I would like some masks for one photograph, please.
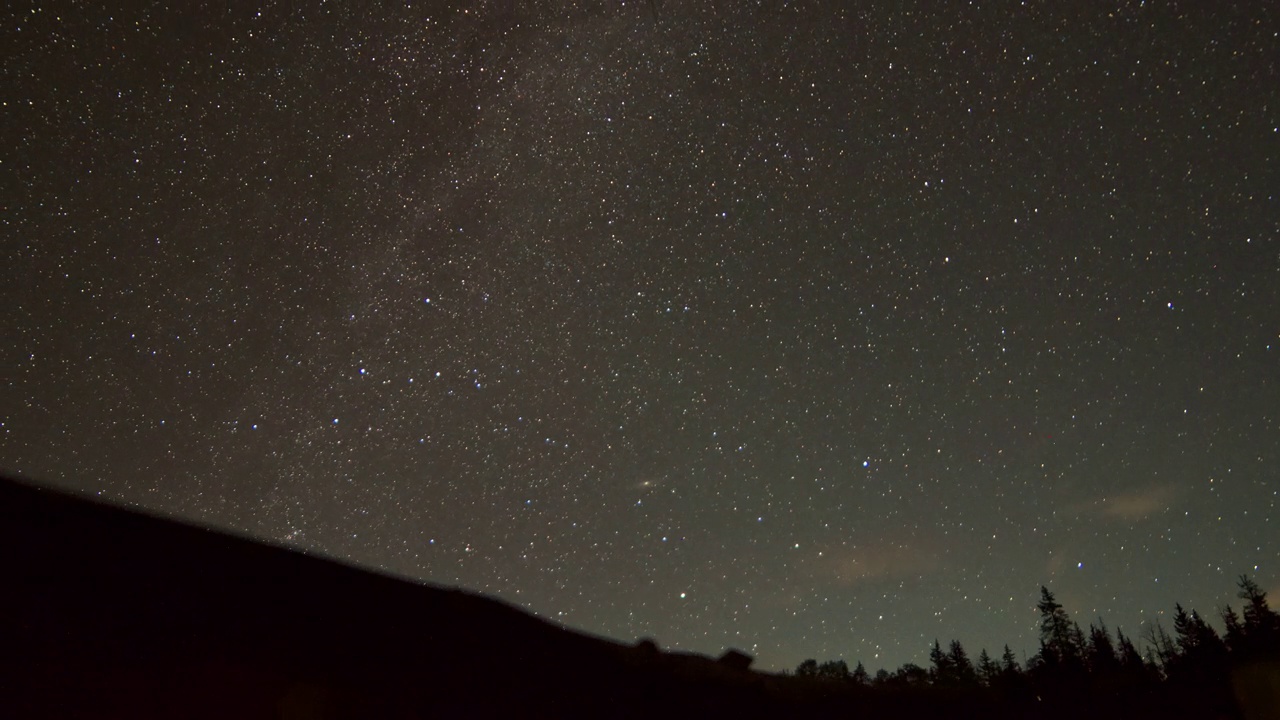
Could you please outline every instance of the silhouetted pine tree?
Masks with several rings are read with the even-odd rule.
[[[1179,649],[1176,643],[1163,627],[1162,623],[1157,619],[1154,624],[1147,626],[1144,639],[1150,648],[1147,659],[1149,666],[1154,666],[1162,673],[1166,673],[1172,664],[1176,662],[1179,655]]]
[[[1086,665],[1090,673],[1096,677],[1108,677],[1113,676],[1120,670],[1120,660],[1108,630],[1100,617],[1097,625],[1091,624],[1086,653]]]
[[[1051,650],[1047,642],[1043,638],[1039,641],[1039,649],[1028,661],[1028,672],[1041,674],[1057,672],[1061,666],[1061,660],[1059,654]]]
[[[1266,595],[1254,581],[1246,575],[1241,575],[1238,584],[1240,589],[1236,596],[1247,601],[1243,614],[1246,631],[1251,632],[1266,628],[1275,621],[1275,613],[1270,610]]]
[[[1180,650],[1180,654],[1188,655],[1194,653],[1198,646],[1200,639],[1195,627],[1194,619],[1179,603],[1175,603],[1174,629],[1177,636],[1176,642]]]
[[[1017,698],[1026,694],[1029,687],[1029,679],[1024,673],[1014,653],[1007,644],[1003,648],[1002,658],[998,661],[998,673],[991,683],[991,688],[1007,699]]]
[[[1243,645],[1246,654],[1252,657],[1280,655],[1280,615],[1269,608],[1266,595],[1255,582],[1246,575],[1242,575],[1238,582],[1239,588],[1238,597],[1246,601],[1243,611]]]
[[[1246,650],[1246,646],[1243,626],[1239,616],[1232,607],[1228,606],[1221,610],[1221,614],[1224,624],[1224,631],[1223,640],[1232,654],[1243,654]]]
[[[973,686],[978,684],[977,674],[974,667],[962,645],[959,640],[951,640],[947,657],[949,662],[951,674],[950,680],[954,684],[965,686]]]
[[[1206,667],[1220,669],[1225,668],[1228,661],[1229,651],[1224,641],[1207,621],[1193,609],[1190,613],[1193,624],[1193,632],[1196,638],[1197,656],[1199,662],[1203,663]]]
[[[1118,627],[1116,635],[1117,654],[1120,666],[1120,671],[1130,684],[1137,684],[1144,683],[1149,679],[1146,663],[1142,655],[1130,639]]]
[[[1039,692],[1062,697],[1073,696],[1084,690],[1088,682],[1085,659],[1086,637],[1078,623],[1073,622],[1048,588],[1042,587],[1041,599],[1037,606],[1041,613],[1040,649],[1028,665],[1029,680]]]
[[[1042,585],[1041,598],[1036,608],[1041,612],[1040,650],[1035,663],[1039,672],[1068,672],[1083,668],[1083,633],[1056,600],[1052,592]]]
[[[1021,674],[1022,670],[1014,654],[1006,643],[1004,647],[1001,662],[1001,672],[1004,674],[1010,674],[1017,675]]]
[[[930,675],[931,681],[935,684],[941,685],[950,684],[953,679],[952,665],[949,657],[942,649],[939,641],[935,638],[935,643],[930,652],[930,658],[931,666]]]
[[[1087,653],[1088,637],[1077,621],[1073,621],[1070,637],[1070,646],[1073,648],[1076,659],[1078,659],[1082,668]]]
[[[853,683],[864,686],[870,684],[870,677],[862,662],[859,661],[850,678]]]
[[[1179,682],[1204,684],[1226,681],[1227,648],[1214,629],[1194,610],[1188,611],[1179,604],[1175,604],[1174,628],[1176,636],[1177,653],[1168,659],[1164,668],[1170,679]]]
[[[1189,654],[1195,654],[1209,661],[1220,661],[1224,659],[1227,651],[1226,644],[1210,624],[1193,609],[1189,611],[1188,641],[1183,651]]]
[[[1154,650],[1149,649],[1143,660],[1146,675],[1150,678],[1152,683],[1157,683],[1166,679],[1163,667],[1159,660],[1158,655]]]
[[[996,661],[983,648],[975,666],[959,641],[951,641],[946,651],[935,638],[928,669],[909,662],[892,673],[881,668],[872,680],[861,661],[851,674],[843,660],[822,662],[806,659],[796,670],[796,675],[834,680],[856,685],[910,690],[931,684],[946,687],[987,687],[993,697],[1015,709],[1052,701],[1070,707],[1114,713],[1121,718],[1150,707],[1202,717],[1232,716],[1234,709],[1228,669],[1233,664],[1272,654],[1280,658],[1280,614],[1270,609],[1265,593],[1245,575],[1239,579],[1239,597],[1246,601],[1242,616],[1229,606],[1221,610],[1225,631],[1221,636],[1197,611],[1175,604],[1172,636],[1159,619],[1145,626],[1146,655],[1118,628],[1113,638],[1101,617],[1086,632],[1068,615],[1047,588],[1041,587],[1039,652],[1029,660],[1025,674],[1008,644]]]
[[[992,660],[985,648],[983,648],[980,653],[976,669],[978,677],[981,683],[987,687],[991,687],[995,686],[1001,671],[1000,666]]]

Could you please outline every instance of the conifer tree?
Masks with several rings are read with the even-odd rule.
[[[1175,603],[1174,629],[1177,636],[1176,642],[1182,654],[1191,654],[1195,652],[1198,646],[1199,638],[1195,630],[1194,623],[1190,615],[1179,603]]]
[[[1118,628],[1116,635],[1116,647],[1122,675],[1131,684],[1143,683],[1150,677],[1146,662],[1132,641]]]
[[[953,678],[952,665],[951,659],[942,649],[939,641],[935,638],[935,643],[930,652],[930,658],[931,666],[930,675],[931,679],[934,684],[947,684],[951,682]]]
[[[980,682],[989,687],[995,683],[1001,672],[999,665],[992,660],[985,648],[983,648],[980,653],[977,665],[977,672]]]
[[[870,677],[862,662],[859,661],[851,676],[851,680],[856,684],[864,686],[870,684]]]
[[[1097,625],[1091,624],[1087,648],[1086,661],[1087,667],[1091,674],[1098,676],[1105,676],[1116,672],[1120,666],[1120,659],[1113,643],[1109,631],[1100,617]]]
[[[1176,605],[1179,614],[1175,616],[1175,629],[1178,633],[1178,643],[1185,654],[1198,656],[1202,661],[1214,660],[1225,654],[1226,648],[1221,638],[1213,628],[1193,609],[1188,612],[1184,612],[1180,605]],[[1183,622],[1180,627],[1178,622],[1180,618]]]
[[[1085,657],[1088,645],[1088,637],[1083,630],[1077,621],[1073,621],[1070,636],[1070,641],[1069,646],[1073,650],[1069,654],[1082,661]]]
[[[1221,614],[1224,624],[1224,641],[1230,651],[1234,653],[1245,651],[1244,627],[1239,616],[1232,607],[1228,606],[1221,610]]]
[[[1048,588],[1041,586],[1041,601],[1036,605],[1042,616],[1041,620],[1040,639],[1041,650],[1037,658],[1037,664],[1042,671],[1052,672],[1059,668],[1074,669],[1083,665],[1083,634],[1077,623],[1073,622]]]
[[[1197,637],[1197,645],[1200,649],[1200,661],[1210,670],[1222,668],[1226,664],[1228,657],[1228,649],[1224,641],[1207,621],[1193,609],[1191,613],[1194,624],[1194,631]]]
[[[1240,589],[1237,596],[1247,601],[1243,614],[1246,632],[1254,632],[1261,629],[1266,629],[1276,621],[1276,613],[1269,608],[1265,592],[1250,578],[1246,575],[1242,575],[1238,582]]]
[[[978,678],[974,667],[962,645],[959,640],[951,640],[947,658],[950,664],[951,678],[952,682],[962,685],[976,685]]]
[[[1267,599],[1267,595],[1248,575],[1242,575],[1238,582],[1239,588],[1238,597],[1246,601],[1243,611],[1243,633],[1245,649],[1249,655],[1273,655],[1280,654],[1280,614],[1270,609]]]
[[[1221,676],[1227,659],[1227,648],[1214,629],[1194,610],[1188,611],[1177,603],[1174,624],[1178,652],[1166,669],[1177,679],[1201,682]]]
[[[1147,627],[1145,639],[1150,649],[1147,660],[1148,666],[1154,666],[1163,671],[1167,671],[1171,665],[1175,663],[1180,654],[1178,646],[1165,630],[1158,618],[1153,625]]]
[[[1009,674],[1021,674],[1021,668],[1014,654],[1006,643],[1004,647],[1001,662],[1001,672]]]

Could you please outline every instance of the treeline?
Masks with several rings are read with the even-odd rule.
[[[795,675],[872,688],[945,688],[1004,697],[1042,699],[1046,697],[1160,692],[1176,688],[1178,693],[1193,693],[1203,698],[1230,698],[1233,669],[1280,659],[1280,614],[1269,607],[1266,594],[1249,576],[1240,576],[1238,597],[1245,601],[1242,613],[1229,606],[1219,611],[1224,630],[1221,634],[1196,611],[1175,604],[1172,635],[1159,621],[1147,628],[1140,639],[1142,649],[1118,628],[1113,635],[1101,619],[1085,628],[1074,622],[1048,589],[1042,587],[1038,608],[1041,614],[1039,649],[1023,668],[1007,644],[995,659],[984,648],[974,660],[958,640],[945,647],[935,639],[927,668],[910,662],[891,672],[882,668],[872,677],[860,661],[852,671],[843,660],[826,661],[806,660],[795,669]]]

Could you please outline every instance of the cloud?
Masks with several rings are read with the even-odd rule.
[[[1103,497],[1097,504],[1100,508],[1100,513],[1105,517],[1128,522],[1140,521],[1169,509],[1175,501],[1177,492],[1173,485],[1161,485],[1134,492]]]
[[[829,557],[821,566],[822,574],[842,585],[847,585],[884,578],[893,578],[922,575],[938,567],[940,563],[939,553],[927,543],[888,543],[841,548],[823,553]]]

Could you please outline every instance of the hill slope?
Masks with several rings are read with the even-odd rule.
[[[404,581],[326,560],[8,480],[0,480],[0,569],[3,671],[0,675],[0,704],[14,704],[15,717],[277,717],[294,718],[478,716],[669,716],[681,709],[697,715],[729,713],[750,717],[770,711],[765,676],[743,669],[740,655],[721,664],[706,657],[659,653],[650,643],[632,647],[562,629],[507,604],[483,596]]]

